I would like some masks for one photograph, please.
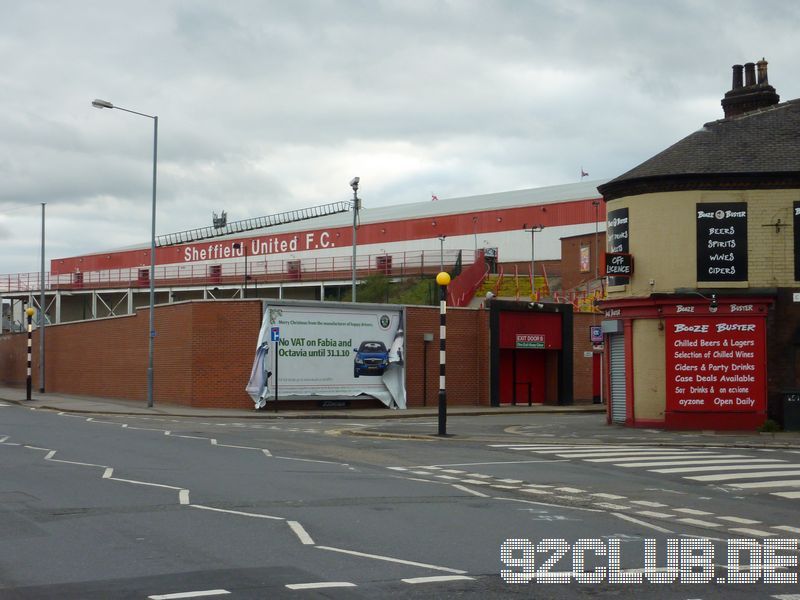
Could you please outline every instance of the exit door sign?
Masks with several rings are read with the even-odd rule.
[[[516,334],[516,348],[528,348],[541,349],[545,348],[545,335],[541,334]]]

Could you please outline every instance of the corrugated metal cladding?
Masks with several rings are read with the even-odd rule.
[[[625,423],[626,419],[626,382],[625,361],[624,334],[608,335],[610,356],[610,381],[611,403],[611,412],[612,422],[617,423]]]

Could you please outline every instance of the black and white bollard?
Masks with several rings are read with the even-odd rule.
[[[27,321],[27,369],[26,392],[26,400],[30,401],[32,398],[32,318],[35,312],[34,308],[30,307],[26,309]]]
[[[447,408],[445,375],[446,365],[446,320],[447,288],[451,279],[447,272],[442,271],[436,276],[436,281],[440,288],[440,370],[438,404],[438,435],[443,436],[447,435],[446,428],[446,412]]]

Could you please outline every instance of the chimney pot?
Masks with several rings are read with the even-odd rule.
[[[768,85],[768,75],[767,68],[768,62],[763,58],[757,62],[757,71],[758,85]]]
[[[743,65],[739,64],[732,66],[733,73],[732,90],[736,90],[743,87]]]
[[[751,62],[744,64],[745,70],[745,86],[748,87],[754,86],[756,84],[755,73],[755,64]]]

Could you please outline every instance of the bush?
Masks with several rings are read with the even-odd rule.
[[[775,421],[771,419],[767,419],[761,426],[759,429],[760,432],[777,432],[781,431],[780,425]]]

